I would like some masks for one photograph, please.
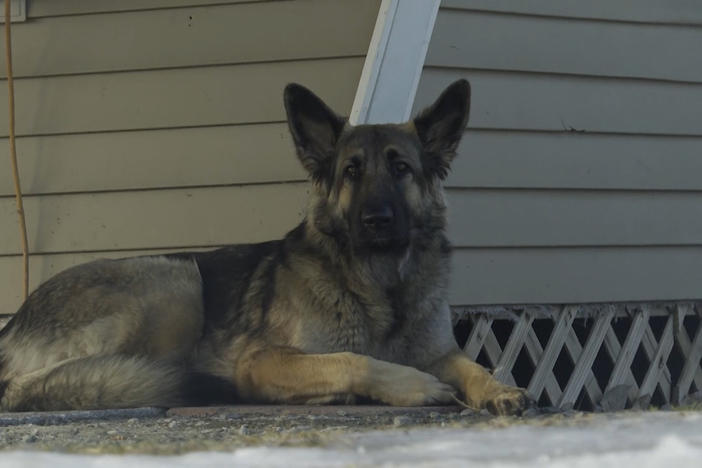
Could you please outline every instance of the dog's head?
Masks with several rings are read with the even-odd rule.
[[[459,80],[448,87],[432,105],[417,115],[412,121],[402,124],[363,125],[353,126],[333,111],[319,98],[303,86],[291,84],[285,88],[284,97],[289,126],[300,161],[315,183],[317,192],[308,217],[319,231],[332,237],[357,252],[404,252],[417,235],[430,229],[444,229],[444,207],[440,183],[447,175],[469,116],[470,88],[468,81]]]

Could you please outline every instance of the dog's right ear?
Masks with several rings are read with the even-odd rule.
[[[302,164],[314,180],[320,181],[330,170],[330,165],[334,158],[334,152],[338,138],[344,127],[346,120],[335,113],[318,97],[308,89],[298,84],[292,83],[287,85],[284,91],[284,103],[287,114],[288,125],[293,138],[298,156]]]

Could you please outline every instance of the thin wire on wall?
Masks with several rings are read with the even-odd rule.
[[[22,245],[23,269],[23,290],[24,298],[27,299],[29,288],[28,242],[22,195],[17,160],[15,141],[15,118],[14,85],[12,67],[11,26],[11,0],[4,0],[5,30],[5,43],[6,63],[8,90],[9,126],[9,136],[10,156],[12,168],[17,208]]]

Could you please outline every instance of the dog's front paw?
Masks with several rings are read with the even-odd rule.
[[[451,386],[440,381],[435,377],[429,374],[410,368],[414,375],[407,375],[395,382],[387,389],[391,391],[385,393],[381,400],[393,406],[413,406],[436,405],[442,405],[451,403],[455,401],[456,390]]]
[[[488,395],[484,403],[484,407],[488,409],[492,414],[499,415],[521,415],[523,411],[534,406],[535,404],[534,400],[524,389],[505,385],[501,385]]]
[[[434,376],[411,367],[371,359],[370,373],[366,374],[364,388],[360,393],[374,399],[393,406],[408,406],[439,405],[452,403],[455,399],[456,390],[451,386],[440,381]]]

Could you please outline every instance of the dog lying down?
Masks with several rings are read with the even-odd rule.
[[[0,409],[8,411],[80,409],[192,405],[235,402],[300,403],[352,402],[357,398],[401,406],[454,404],[457,396],[471,406],[500,414],[517,414],[531,402],[524,390],[502,384],[458,349],[452,330],[447,295],[451,249],[445,234],[447,220],[442,186],[469,116],[470,86],[462,79],[449,86],[432,105],[408,123],[352,126],[306,88],[292,83],[285,88],[284,102],[297,156],[310,177],[311,195],[305,219],[282,239],[264,243],[228,246],[217,250],[95,261],[62,271],[35,290],[0,334]]]

